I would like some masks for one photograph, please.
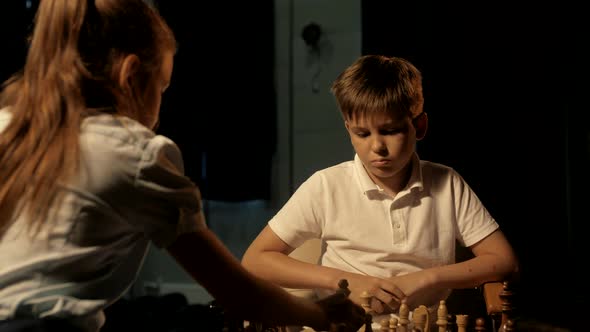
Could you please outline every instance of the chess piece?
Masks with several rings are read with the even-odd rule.
[[[455,315],[456,318],[457,332],[465,332],[468,330],[466,330],[468,319],[468,315],[456,314],[458,315]]]
[[[365,327],[364,332],[373,332],[372,327],[372,315],[367,313],[365,316]]]
[[[335,293],[323,298],[321,301],[325,303],[339,303],[343,300],[343,294],[345,298],[349,296],[351,292],[348,288],[348,283],[346,279],[341,279],[338,284],[339,288],[339,289],[335,291]]]
[[[342,292],[348,297],[350,294],[351,293],[348,287],[349,285],[347,280],[345,279],[341,279],[338,283],[339,290],[338,291]]]
[[[367,314],[371,312],[372,311],[370,301],[371,303],[371,297],[372,297],[367,291],[363,291],[360,296],[362,301],[361,305]]]
[[[475,331],[478,332],[485,332],[486,328],[485,327],[485,319],[483,318],[477,318],[475,324]]]
[[[447,317],[447,325],[446,332],[455,332],[456,328],[455,330],[456,325],[452,314],[448,314]]]
[[[380,325],[380,331],[383,332],[389,332],[389,320],[386,318],[385,318],[381,320]]]
[[[515,324],[514,320],[509,318],[506,323],[504,331],[507,332],[514,332],[516,331]]]
[[[437,319],[436,324],[438,327],[438,332],[446,332],[447,324],[448,323],[447,319],[448,311],[446,305],[446,301],[442,299],[439,303],[439,306],[437,312]]]
[[[398,320],[393,314],[390,316],[389,323],[389,332],[397,332]]]
[[[506,332],[508,327],[508,321],[511,321],[511,326],[510,328],[514,329],[515,322],[514,321],[514,313],[515,307],[513,301],[514,293],[509,282],[504,280],[503,285],[503,289],[500,293],[499,296],[502,302],[501,306],[502,314],[501,322],[499,332]]]
[[[425,305],[421,305],[420,306],[415,309],[414,309],[412,318],[413,322],[414,329],[417,329],[422,332],[429,332],[430,328],[430,319],[428,309]]]
[[[399,315],[399,321],[398,332],[408,332],[408,326],[410,322],[409,319],[409,308],[405,300],[402,300],[402,303],[400,304]]]

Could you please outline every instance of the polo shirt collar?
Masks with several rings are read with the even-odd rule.
[[[380,192],[382,191],[373,181],[368,174],[362,162],[357,154],[355,154],[354,159],[354,167],[355,171],[361,191],[366,195],[372,192]],[[416,152],[414,152],[411,162],[412,164],[412,169],[410,178],[406,187],[400,193],[408,192],[415,188],[422,190],[423,186],[422,170],[420,166],[420,160]]]

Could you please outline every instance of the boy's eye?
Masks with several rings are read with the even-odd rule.
[[[356,132],[355,135],[359,137],[364,138],[369,136],[369,133],[367,132]]]
[[[391,129],[383,130],[382,133],[384,135],[394,135],[399,133],[403,130],[400,128],[394,128],[396,129]]]

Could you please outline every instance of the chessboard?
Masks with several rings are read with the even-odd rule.
[[[375,315],[371,314],[367,311],[367,319],[365,323],[357,332],[461,332],[469,332],[473,331],[484,332],[495,332],[486,328],[486,322],[484,318],[478,318],[471,322],[469,315],[459,314],[453,315],[448,313],[445,301],[441,300],[435,317],[431,317],[429,310],[426,306],[421,305],[411,311],[405,303],[401,304],[398,314],[390,314],[388,319],[382,315]],[[279,332],[320,332],[308,327],[296,327],[292,326],[276,330]],[[509,328],[504,331],[511,331]]]
[[[445,300],[440,300],[435,314],[430,312],[425,305],[421,305],[411,310],[405,302],[401,303],[398,312],[383,316],[375,313],[370,307],[371,295],[367,292],[361,293],[362,306],[365,310],[365,324],[356,332],[480,332],[511,332],[518,331],[514,307],[514,293],[508,282],[500,283],[493,283],[490,291],[486,290],[483,295],[487,298],[492,297],[498,298],[501,304],[498,310],[492,307],[488,307],[488,317],[471,317],[466,314],[459,313],[455,314],[449,313]],[[260,332],[338,332],[336,331],[316,331],[311,328],[303,326],[293,326],[265,328],[258,325],[258,328],[246,329],[247,332],[253,331]],[[348,294],[347,283],[340,283],[342,291]]]

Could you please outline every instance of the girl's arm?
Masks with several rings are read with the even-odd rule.
[[[242,264],[247,270],[260,277],[275,283],[283,287],[309,289],[319,289],[336,290],[338,286],[338,281],[345,278],[348,282],[350,291],[350,298],[357,304],[362,304],[361,295],[363,291],[368,291],[375,297],[385,303],[399,304],[404,295],[400,289],[393,283],[386,279],[363,275],[301,261],[288,256],[294,249],[287,244],[276,235],[269,226],[266,226],[252,243],[246,251],[242,259]],[[376,312],[381,312],[385,309],[379,306],[373,308]]]
[[[243,268],[240,263],[214,234],[209,229],[203,229],[196,232],[187,233],[180,236],[167,250],[220,304],[223,308],[234,315],[247,320],[273,325],[303,325],[312,327],[319,330],[329,330],[330,323],[343,322],[350,326],[350,331],[355,331],[362,325],[364,318],[364,312],[362,308],[353,304],[350,300],[344,298],[336,304],[332,303],[319,304],[314,302],[293,296],[278,286],[254,276]]]

